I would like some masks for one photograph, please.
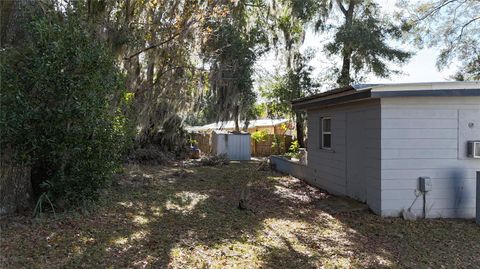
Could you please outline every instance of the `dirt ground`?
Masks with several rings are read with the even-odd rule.
[[[307,185],[301,181],[269,170],[258,172],[258,162],[249,162],[210,167],[156,166],[128,165],[116,184],[105,193],[97,206],[84,213],[72,212],[53,215],[49,213],[40,218],[33,218],[29,215],[11,217],[1,220],[0,264],[2,268],[367,268],[480,268],[480,228],[471,220],[427,220],[407,221],[397,218],[382,218],[371,213],[363,205],[331,195]],[[242,198],[243,211],[237,208]]]

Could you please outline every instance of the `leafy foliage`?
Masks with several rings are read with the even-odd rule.
[[[308,64],[313,56],[313,51],[307,51],[303,56],[298,52],[295,56],[294,69],[290,69],[286,74],[275,74],[266,84],[261,86],[260,91],[262,97],[266,99],[266,104],[269,117],[277,118],[286,117],[293,117],[295,113],[292,109],[291,105],[291,101],[305,96],[310,94],[314,94],[318,89],[318,84],[312,78],[313,67]]]
[[[251,134],[251,138],[256,142],[261,142],[266,140],[268,135],[268,133],[264,130],[260,130],[256,131]]]
[[[292,142],[286,155],[294,158],[298,158],[299,156],[299,152],[300,146],[297,140],[296,140]]]
[[[120,112],[118,108],[124,103],[121,76],[109,51],[88,32],[88,26],[73,16],[60,19],[54,15],[51,19],[44,18],[34,19],[28,28],[29,33],[35,42],[25,43],[23,47],[8,48],[1,52],[1,86],[2,90],[0,98],[1,148],[10,147],[14,149],[18,160],[31,162],[34,168],[32,178],[37,195],[46,201],[52,201],[58,206],[78,205],[88,200],[97,198],[99,188],[106,186],[112,174],[117,169],[119,161],[127,146],[128,121]]]
[[[312,58],[311,52],[307,52],[304,56],[300,52],[300,48],[304,41],[306,25],[317,15],[317,22],[323,21],[324,15],[321,11],[328,9],[326,5],[328,5],[327,1],[318,1],[304,0],[298,1],[284,0],[277,3],[273,2],[269,9],[272,14],[272,22],[271,33],[275,46],[279,41],[279,36],[282,36],[281,42],[284,46],[284,54],[286,66],[286,75],[282,76],[276,75],[273,80],[276,81],[261,90],[262,94],[272,103],[268,110],[269,114],[275,114],[284,116],[288,115],[295,119],[298,139],[303,147],[304,141],[304,115],[300,112],[292,113],[290,106],[291,101],[304,95],[306,91],[312,93],[313,84],[309,76],[312,70],[306,63]]]
[[[282,151],[286,148],[284,136],[282,136],[275,134],[272,141],[271,148],[275,150],[276,152],[274,153],[278,155],[285,151]]]
[[[272,1],[269,7],[270,26],[270,34],[273,45],[278,46],[279,44],[283,45],[286,68],[287,72],[293,67],[296,55],[300,52],[300,48],[304,41],[306,29],[310,21],[315,21],[315,24],[319,27],[323,26],[324,20],[330,9],[330,2],[326,0],[283,0],[279,1]]]
[[[291,104],[292,101],[310,94],[314,94],[318,89],[318,84],[312,79],[311,74],[313,69],[308,63],[313,56],[313,51],[307,51],[303,56],[299,53],[295,53],[294,61],[292,68],[287,69],[287,73],[282,75],[278,74],[274,75],[268,83],[260,88],[260,92],[263,98],[267,99],[267,114],[272,118],[284,118],[282,117],[294,118],[296,123],[297,137],[303,147],[304,125],[304,116],[302,112],[298,111],[293,111]]]
[[[172,161],[174,157],[164,151],[153,145],[149,145],[148,147],[143,148],[139,148],[132,151],[128,157],[129,163],[135,163],[147,165],[161,165],[166,164]]]
[[[472,59],[468,62],[465,63],[465,66],[459,70],[457,72],[454,77],[454,79],[458,81],[475,80],[479,81],[480,79],[480,51],[478,54],[477,52],[477,57]]]
[[[211,106],[210,110],[214,110],[216,115],[215,120],[220,121],[234,120],[236,124],[236,131],[239,131],[239,119],[241,117],[247,121],[255,116],[255,106],[256,96],[253,90],[253,82],[252,78],[253,70],[253,66],[257,57],[264,52],[264,46],[267,39],[265,33],[261,31],[262,24],[248,23],[248,19],[256,19],[249,12],[255,12],[255,8],[250,6],[248,2],[240,2],[236,3],[227,3],[222,6],[229,12],[224,16],[212,16],[211,19],[204,24],[204,31],[207,33],[205,42],[202,45],[202,51],[204,58],[210,65],[210,75],[209,82],[210,88]],[[254,4],[259,4],[254,1]]]
[[[380,77],[387,77],[396,72],[388,67],[389,62],[403,63],[410,58],[411,53],[393,47],[389,44],[390,40],[402,40],[402,33],[399,25],[394,24],[387,16],[382,16],[375,1],[341,0],[321,0],[317,1],[305,0],[284,0],[271,9],[275,11],[273,17],[278,18],[274,23],[274,29],[278,30],[273,32],[274,40],[278,40],[278,31],[283,36],[287,58],[287,70],[291,68],[295,56],[303,42],[306,27],[312,23],[317,31],[334,35],[334,40],[325,45],[326,52],[331,56],[340,56],[342,60],[341,68],[334,68],[333,72],[339,85],[347,85],[362,78],[363,73],[371,73]]]
[[[374,1],[364,1],[348,0],[346,8],[341,1],[337,1],[336,5],[340,10],[344,20],[342,24],[333,28],[335,35],[333,42],[328,43],[325,48],[332,55],[340,55],[342,58],[342,68],[337,71],[339,73],[337,83],[341,86],[349,85],[364,72],[371,73],[379,77],[388,77],[396,71],[390,69],[388,65],[389,62],[403,63],[411,57],[411,53],[403,50],[392,47],[388,42],[390,40],[402,40],[402,34],[400,26],[393,24],[389,18],[380,14],[378,6]],[[351,71],[354,72],[352,76]]]
[[[448,66],[454,60],[460,61],[462,66],[456,76],[457,79],[480,79],[478,72],[478,60],[480,57],[480,18],[479,14],[480,6],[480,1],[442,0],[428,0],[426,1],[419,1],[412,4],[403,1],[402,4],[407,12],[398,15],[404,20],[403,30],[411,34],[415,43],[420,47],[427,46],[440,48],[440,54],[437,60],[437,67],[441,69]]]
[[[141,147],[146,147],[151,143],[166,142],[159,147],[172,148],[172,142],[179,145],[186,140],[180,135],[178,141],[172,141],[176,136],[175,131],[182,129],[185,117],[197,108],[197,104],[202,103],[200,99],[206,88],[208,73],[199,63],[200,43],[204,40],[202,26],[211,16],[216,16],[224,11],[215,8],[215,3],[206,1],[186,0],[159,1],[155,0],[129,0],[123,1],[101,0],[55,1],[57,11],[61,13],[65,6],[76,11],[75,15],[89,26],[94,36],[116,55],[116,63],[126,74],[125,87],[132,96],[132,108],[129,113],[125,113],[135,127],[135,145]],[[172,124],[177,126],[172,129]]]

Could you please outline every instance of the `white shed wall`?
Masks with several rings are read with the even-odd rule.
[[[213,153],[217,155],[226,154],[230,160],[250,160],[251,156],[251,140],[250,134],[242,134],[220,133],[215,133],[213,136]]]
[[[433,190],[427,194],[426,199],[427,217],[454,217],[473,218],[475,213],[475,172],[480,169],[480,159],[468,159],[465,152],[467,140],[480,140],[480,97],[393,97],[381,99],[381,212],[382,216],[398,216],[402,209],[410,207],[415,200],[419,182],[418,178],[424,175],[433,179]],[[422,214],[423,204],[422,197],[418,197],[412,207],[418,215]],[[474,123],[473,127],[469,127],[467,123]]]
[[[308,166],[313,177],[310,182],[332,193],[351,196],[356,192],[351,188],[359,188],[358,184],[354,185],[348,183],[348,180],[365,180],[366,185],[362,183],[360,187],[364,187],[365,195],[359,199],[365,201],[375,213],[380,214],[381,210],[380,203],[381,199],[380,194],[380,101],[377,99],[336,106],[319,110],[308,110],[308,141],[307,145],[308,155]],[[320,149],[320,117],[331,117],[332,150]],[[362,143],[356,143],[359,139]]]

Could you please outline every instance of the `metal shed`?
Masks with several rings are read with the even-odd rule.
[[[480,82],[445,82],[441,83],[425,83],[366,85],[350,86],[293,101],[293,109],[306,111],[308,120],[308,159],[302,175],[311,183],[334,193],[349,196],[367,203],[374,212],[383,216],[396,216],[409,209],[419,216],[432,217],[452,217],[473,218],[475,214],[475,183],[476,171],[480,171],[480,156],[468,152],[475,152],[471,145],[480,139]]]
[[[249,133],[233,133],[222,131],[214,131],[212,138],[212,150],[215,155],[226,154],[230,160],[250,160],[251,156],[251,139]]]

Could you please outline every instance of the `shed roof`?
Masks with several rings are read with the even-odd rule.
[[[470,82],[439,82],[417,83],[382,84],[360,84],[338,88],[318,94],[302,98],[292,101],[293,108],[297,110],[301,110],[313,107],[334,105],[344,103],[375,98],[410,96],[416,97],[425,96],[480,96],[480,81],[472,81]]]
[[[225,121],[221,122],[213,123],[201,126],[197,126],[187,127],[187,130],[192,131],[204,131],[217,130],[234,129],[235,125],[234,121]],[[280,125],[289,121],[288,119],[256,119],[258,120],[253,120],[249,121],[248,127],[250,128],[261,127],[267,127],[276,126]],[[242,121],[242,126],[240,127],[243,127],[244,123]]]

